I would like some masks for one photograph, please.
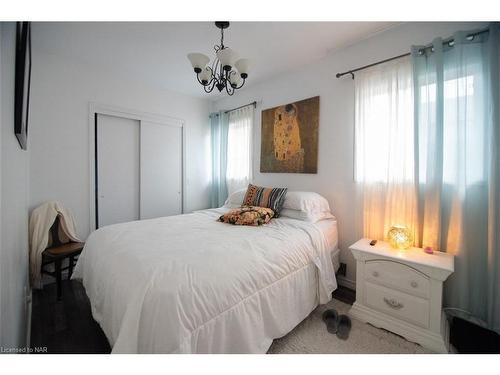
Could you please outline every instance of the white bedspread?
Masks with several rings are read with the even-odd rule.
[[[115,353],[162,353],[235,352],[265,353],[274,338],[286,334],[291,321],[296,324],[307,315],[308,311],[298,312],[305,316],[293,317],[294,312],[286,312],[276,308],[282,298],[301,298],[299,288],[294,287],[300,280],[290,276],[314,264],[317,269],[317,293],[314,300],[324,304],[331,299],[331,292],[337,287],[330,254],[321,231],[310,223],[285,218],[275,219],[263,227],[234,226],[215,221],[221,213],[220,209],[200,211],[190,214],[119,224],[101,228],[90,235],[76,267],[73,277],[82,280],[91,303],[93,316],[103,329]]]

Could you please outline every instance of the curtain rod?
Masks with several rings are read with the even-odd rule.
[[[257,103],[256,101],[249,103],[245,105],[240,106],[229,110],[224,111],[224,113],[228,113],[235,110],[243,108],[247,106],[253,105],[255,108]]]
[[[370,67],[394,60],[411,55],[409,51],[408,53],[403,54],[386,59],[357,68],[341,73],[336,73],[336,78],[339,78],[350,73],[353,80],[354,78],[354,72],[366,69]],[[489,28],[485,29],[477,32],[468,34],[466,38],[470,38],[481,34],[489,32]],[[449,38],[443,41],[443,45],[450,45],[454,40],[453,38]],[[430,45],[423,48],[426,49],[432,48],[432,45]]]

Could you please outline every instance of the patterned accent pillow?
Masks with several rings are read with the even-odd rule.
[[[243,200],[242,206],[253,206],[266,207],[272,209],[274,212],[274,217],[279,217],[280,212],[284,202],[287,191],[287,188],[269,188],[261,187],[249,184],[246,194]]]
[[[267,223],[273,218],[274,214],[273,210],[268,208],[260,207],[246,206],[239,209],[234,209],[219,217],[218,221],[235,225],[244,225],[259,226]]]

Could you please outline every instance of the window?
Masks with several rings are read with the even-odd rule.
[[[356,99],[355,110],[355,181],[360,182],[380,183],[393,182],[404,182],[411,183],[414,179],[414,142],[413,97],[412,93],[413,85],[411,64],[408,57],[394,62],[379,65],[370,69],[357,73],[355,92]]]
[[[463,150],[481,150],[485,141],[484,118],[484,112],[481,108],[482,97],[474,92],[480,92],[481,78],[478,74],[472,74],[462,75],[454,69],[445,70],[445,79],[443,87],[443,133],[442,137],[443,163],[442,179],[445,184],[455,185],[460,178],[465,178],[467,183],[475,183],[485,180],[484,152],[463,152]],[[435,118],[437,87],[435,83],[428,83],[420,86],[419,115],[428,117]],[[423,143],[420,148],[419,183],[424,185],[427,181],[427,144]],[[423,122],[419,130],[421,139],[428,139],[428,126],[436,127],[435,121],[430,121],[429,123]],[[466,176],[459,176],[464,172]]]
[[[239,189],[244,188],[248,185],[252,177],[252,139],[253,117],[253,106],[248,106],[229,112],[228,146],[227,149],[227,160],[226,181],[229,194]]]

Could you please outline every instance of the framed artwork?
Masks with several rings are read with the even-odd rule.
[[[264,173],[308,173],[313,174],[317,173],[318,143],[319,111],[319,96],[280,106],[268,109],[262,111],[261,152],[261,160],[260,171]]]
[[[28,124],[30,91],[31,67],[31,28],[29,22],[17,22],[16,39],[15,75],[14,132],[22,149],[27,150]]]

